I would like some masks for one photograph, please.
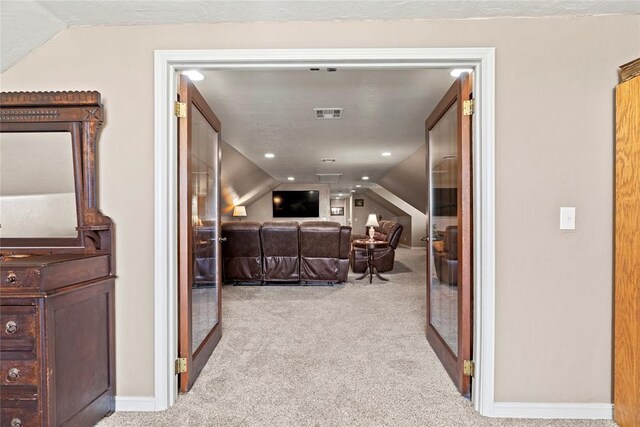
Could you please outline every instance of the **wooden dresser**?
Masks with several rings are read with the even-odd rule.
[[[96,207],[96,145],[98,130],[102,122],[102,108],[98,92],[0,93],[0,149],[3,184],[0,205],[3,210],[0,236],[0,427],[64,426],[91,426],[114,410],[115,379],[114,330],[114,262],[112,222]],[[47,158],[32,161],[38,164],[25,166],[28,173],[18,179],[9,174],[20,174],[22,169],[12,166],[13,158],[28,153],[31,158],[40,152]],[[58,161],[56,151],[57,143],[70,158],[63,162]],[[72,171],[55,171],[60,164],[68,164]],[[45,142],[50,132],[59,139]]]

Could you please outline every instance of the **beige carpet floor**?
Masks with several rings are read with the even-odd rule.
[[[395,272],[385,274],[391,281],[355,281],[352,273],[348,284],[331,286],[224,286],[223,291],[223,337],[190,393],[179,397],[178,402],[167,411],[152,413],[117,412],[100,423],[99,427],[124,426],[472,426],[614,426],[613,422],[599,421],[488,419],[477,414],[469,401],[459,395],[425,339],[425,288],[424,251],[399,249]]]

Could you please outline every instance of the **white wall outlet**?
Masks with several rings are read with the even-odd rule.
[[[576,226],[576,207],[560,207],[560,230],[575,230]]]

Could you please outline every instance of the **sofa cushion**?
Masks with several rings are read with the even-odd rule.
[[[261,235],[263,254],[263,277],[265,281],[295,281],[299,280],[299,226],[297,222],[293,221],[282,221],[280,222],[265,222],[262,227],[261,231]]]
[[[338,261],[340,254],[341,225],[337,222],[321,221],[308,221],[300,224],[300,280],[311,280],[334,281],[338,280]]]
[[[221,234],[223,238],[226,238],[222,246],[222,272],[225,281],[262,280],[262,251],[260,237],[260,224],[253,222],[226,222],[222,224]]]
[[[301,257],[326,258],[338,258],[340,245],[340,224],[336,222],[320,221],[308,221],[300,224],[300,251]]]

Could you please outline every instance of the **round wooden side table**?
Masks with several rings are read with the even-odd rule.
[[[374,262],[374,255],[375,249],[380,248],[385,248],[389,246],[388,242],[384,241],[380,241],[365,239],[360,239],[352,241],[354,247],[365,248],[367,255],[367,261],[368,267],[364,274],[355,280],[360,280],[364,278],[369,274],[369,280],[371,284],[372,282],[373,275],[384,281],[390,280],[380,275],[375,267]]]

